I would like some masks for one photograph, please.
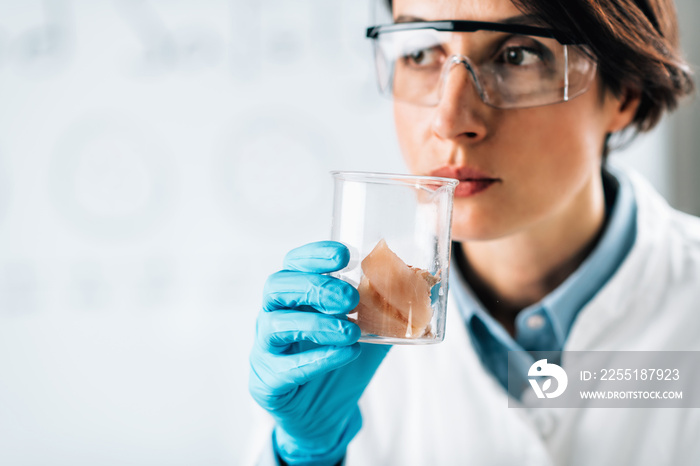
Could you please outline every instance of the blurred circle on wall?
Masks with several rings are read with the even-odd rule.
[[[248,121],[236,128],[229,128],[220,146],[218,158],[214,165],[214,174],[224,210],[232,216],[238,227],[248,233],[278,238],[282,235],[292,235],[296,232],[306,232],[315,230],[330,231],[330,198],[332,194],[332,182],[329,171],[333,169],[338,155],[329,142],[324,125],[307,115],[300,115],[298,110],[274,108],[270,109],[258,109],[249,117],[239,117],[235,121]]]
[[[172,200],[173,190],[173,166],[164,143],[158,139],[154,131],[134,121],[133,117],[118,114],[98,113],[80,118],[67,129],[57,144],[52,157],[50,173],[50,183],[53,203],[62,216],[82,232],[98,237],[109,239],[126,239],[145,234],[162,220]]]

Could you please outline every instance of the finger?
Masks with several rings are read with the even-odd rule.
[[[257,334],[259,342],[263,349],[278,353],[285,351],[291,344],[304,341],[320,345],[343,346],[348,346],[357,342],[361,334],[361,330],[357,324],[346,320],[324,314],[294,311],[281,311],[270,313],[261,313],[258,319]]]
[[[331,346],[325,346],[308,350],[300,353],[290,354],[277,354],[255,350],[251,355],[251,362],[252,376],[258,379],[254,384],[263,384],[258,389],[258,393],[274,396],[288,393],[296,388],[332,371],[340,368],[355,360],[360,355],[361,349],[358,342],[350,346],[335,347]]]
[[[333,241],[322,241],[320,242],[310,243],[292,250],[285,256],[283,268],[287,270],[292,270],[304,272],[323,273],[332,272],[344,268],[348,263],[350,259],[350,253],[347,247],[341,243]]]
[[[302,309],[307,305],[320,312],[330,314],[339,314],[351,312],[359,303],[359,293],[353,286],[339,279],[325,275],[283,270],[270,276],[265,284],[263,298],[263,310],[268,311],[283,309]]]

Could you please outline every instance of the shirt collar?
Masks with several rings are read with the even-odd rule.
[[[631,183],[624,174],[613,170],[603,170],[603,179],[607,208],[607,221],[602,235],[594,249],[578,268],[559,286],[544,298],[541,303],[551,320],[558,346],[557,350],[561,350],[577,314],[603,287],[615,273],[635,242],[636,236],[636,204]],[[527,309],[517,319],[524,320]]]

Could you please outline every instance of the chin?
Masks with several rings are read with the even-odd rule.
[[[495,227],[487,221],[481,221],[474,219],[453,219],[452,228],[452,240],[460,242],[465,241],[486,241],[495,239],[501,236]]]
[[[460,199],[455,199],[452,221],[452,239],[455,241],[479,241],[488,240],[494,238],[496,232],[493,223],[496,219],[493,214],[489,214],[486,210],[471,202]]]

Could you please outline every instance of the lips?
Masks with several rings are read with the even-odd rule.
[[[455,190],[455,197],[470,197],[487,189],[496,183],[502,181],[498,178],[493,177],[477,169],[470,167],[463,167],[445,166],[432,171],[430,175],[434,176],[451,178],[459,180],[459,183]]]

